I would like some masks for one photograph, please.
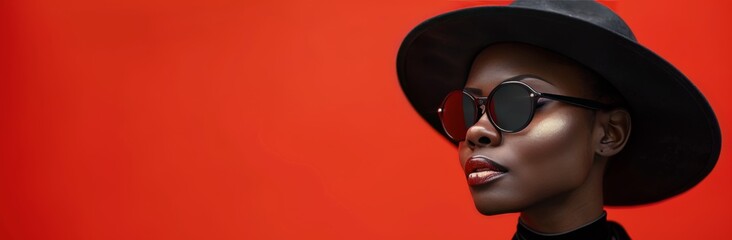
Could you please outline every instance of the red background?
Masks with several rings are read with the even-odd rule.
[[[397,1],[179,1],[151,0],[61,1],[0,1],[0,239],[476,239],[509,239],[515,228],[517,215],[483,216],[475,211],[453,147],[418,117],[401,93],[395,74],[395,56],[402,39],[413,26],[436,14],[468,6],[508,3],[504,1],[401,0]],[[605,1],[629,23],[642,43],[663,56],[687,75],[709,99],[721,124],[724,140],[731,138],[732,108],[729,104],[732,4],[728,1],[621,1]],[[725,140],[719,163],[711,175],[695,188],[675,198],[647,206],[608,209],[610,219],[619,220],[636,239],[714,238],[732,234],[732,225],[728,218],[732,213],[732,167],[729,142]]]

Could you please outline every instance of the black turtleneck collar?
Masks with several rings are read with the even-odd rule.
[[[544,234],[533,231],[526,226],[520,221],[517,227],[517,231],[512,240],[563,240],[586,239],[609,240],[619,240],[630,239],[624,229],[618,224],[614,222],[608,222],[606,218],[606,214],[604,211],[603,214],[596,220],[586,225],[574,230],[568,232],[556,234]]]

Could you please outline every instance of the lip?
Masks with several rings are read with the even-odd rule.
[[[476,155],[467,160],[464,168],[467,180],[470,186],[476,186],[486,184],[495,180],[507,173],[509,170],[489,158],[485,156],[480,155]]]

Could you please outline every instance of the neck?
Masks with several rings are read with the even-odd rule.
[[[601,239],[605,240],[614,239],[621,239],[615,230],[612,229],[613,225],[608,223],[606,220],[606,215],[602,213],[602,215],[590,223],[586,224],[580,228],[566,233],[551,234],[539,233],[531,230],[521,223],[517,227],[517,231],[513,239],[516,240],[561,240],[584,239]],[[626,237],[627,235],[621,235]],[[622,239],[628,239],[627,237]]]
[[[520,221],[528,228],[536,232],[550,234],[556,234],[568,232],[582,227],[596,220],[603,215],[602,181],[603,177],[605,159],[596,159],[590,174],[585,182],[580,187],[568,192],[563,193],[534,206],[528,208],[521,212]]]

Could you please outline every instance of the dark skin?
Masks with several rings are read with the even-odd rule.
[[[515,133],[507,133],[497,130],[484,114],[476,124],[468,129],[465,141],[460,142],[458,149],[460,162],[463,169],[468,158],[481,155],[489,158],[508,169],[507,173],[485,184],[469,187],[476,207],[484,215],[491,215],[519,211],[521,221],[533,230],[544,233],[560,233],[573,230],[598,218],[603,212],[602,180],[605,166],[610,157],[622,150],[630,133],[630,116],[625,109],[591,110],[551,100],[541,100],[546,102],[537,108],[532,121],[525,129]],[[465,88],[477,96],[486,96],[500,83],[514,76],[530,74],[538,77],[521,80],[537,91],[597,100],[591,82],[597,81],[589,71],[565,57],[537,47],[516,43],[503,43],[489,46],[476,57]]]

